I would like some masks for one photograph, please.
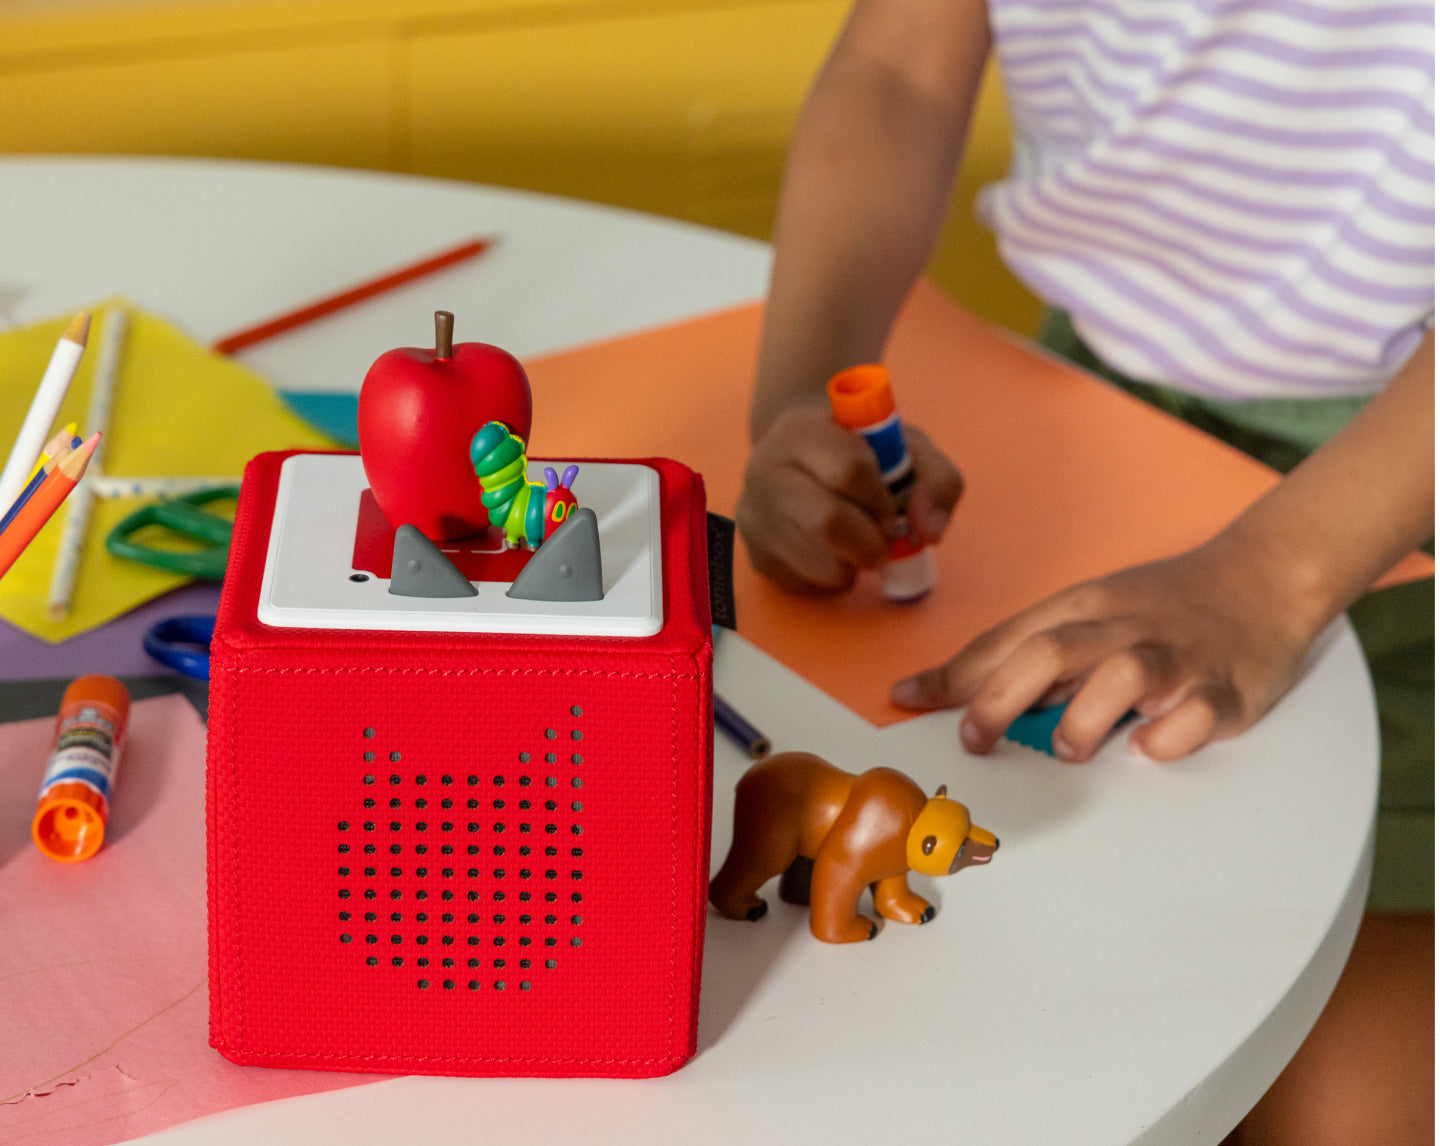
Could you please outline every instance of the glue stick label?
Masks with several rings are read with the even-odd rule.
[[[904,450],[903,440],[900,440],[900,453],[887,470],[882,468],[882,475],[897,516],[887,537],[887,551],[891,561],[911,556],[921,551],[926,546],[915,534],[908,517],[909,503],[915,480],[910,457]],[[890,459],[876,448],[877,458],[883,462]],[[892,418],[897,439],[899,426],[898,418]]]
[[[117,719],[108,706],[87,703],[62,718],[59,725],[57,742],[43,778],[39,797],[42,801],[49,791],[58,783],[80,783],[94,790],[107,805],[118,762],[116,743]]]
[[[898,413],[892,413],[889,417],[878,423],[856,430],[872,449],[884,480],[888,483],[894,482],[910,471],[910,460]]]

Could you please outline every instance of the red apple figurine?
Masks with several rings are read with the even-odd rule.
[[[491,420],[504,422],[517,435],[528,440],[533,413],[528,379],[520,363],[503,349],[478,342],[452,345],[453,314],[436,311],[436,349],[400,348],[381,354],[364,378],[358,404],[358,435],[363,467],[377,504],[393,528],[410,523],[435,542],[476,535],[487,527],[488,520],[469,458],[469,442],[478,429]]]

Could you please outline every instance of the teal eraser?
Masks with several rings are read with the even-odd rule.
[[[1054,757],[1053,735],[1069,702],[1061,703],[1027,711],[1015,720],[1004,733],[1005,738]],[[1132,709],[1124,715],[1111,730],[1111,734],[1138,714]]]
[[[1054,757],[1053,734],[1066,708],[1066,702],[1024,712],[1004,731],[1005,738]]]

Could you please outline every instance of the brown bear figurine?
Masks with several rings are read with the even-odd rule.
[[[992,834],[972,824],[967,807],[946,797],[943,785],[932,799],[904,774],[882,766],[854,776],[809,753],[789,752],[768,756],[751,767],[737,784],[732,847],[724,863],[710,883],[709,899],[721,914],[732,919],[760,919],[768,905],[755,892],[769,879],[782,872],[781,898],[806,903],[805,869],[810,867],[808,895],[811,933],[825,942],[852,942],[874,938],[879,925],[859,914],[859,898],[866,886],[871,887],[876,910],[883,918],[906,923],[925,923],[934,917],[935,908],[908,888],[907,875],[912,869],[930,875],[950,874],[968,865],[988,862],[1000,844]]]

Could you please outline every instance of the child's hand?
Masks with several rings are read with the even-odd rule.
[[[850,587],[858,569],[878,567],[886,557],[886,532],[895,514],[871,450],[861,437],[836,425],[826,407],[801,404],[780,414],[753,447],[737,512],[737,522],[756,570],[785,588],[805,592],[836,592]],[[922,540],[932,544],[942,536],[964,484],[958,471],[921,431],[907,425],[904,431],[915,475],[909,507],[910,522]]]
[[[1132,568],[1064,590],[981,635],[946,664],[896,683],[891,699],[902,707],[924,709],[969,705],[959,732],[969,751],[988,753],[1013,720],[1038,702],[1055,703],[1074,695],[1053,737],[1057,757],[1072,761],[1088,760],[1108,731],[1132,708],[1149,719],[1130,734],[1130,746],[1157,760],[1176,760],[1212,740],[1237,735],[1257,721],[1291,687],[1315,633],[1298,622],[1262,562],[1242,554],[1224,536],[1176,558]]]

